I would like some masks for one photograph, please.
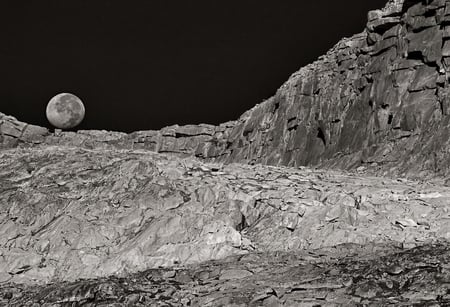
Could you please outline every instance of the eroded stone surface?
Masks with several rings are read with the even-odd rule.
[[[141,150],[89,149],[59,146],[36,146],[0,151],[0,271],[4,273],[2,279],[9,282],[44,282],[124,274],[162,266],[185,265],[249,252],[286,251],[313,249],[346,244],[390,243],[410,247],[440,239],[450,239],[447,204],[450,200],[450,191],[438,184],[380,178],[334,171],[290,168],[256,165],[204,163],[193,158],[180,158]],[[245,276],[242,270],[229,275]]]
[[[80,305],[89,306],[300,306],[447,306],[450,302],[448,291],[448,281],[450,277],[449,262],[450,257],[448,244],[437,243],[404,250],[384,246],[370,245],[363,246],[344,245],[333,248],[305,252],[289,253],[254,253],[172,270],[162,269],[152,269],[122,277],[112,277],[37,286],[15,285],[0,285],[0,303],[15,306],[30,306],[34,303],[43,306]],[[230,272],[238,272],[239,278],[222,278],[226,276],[230,276]]]

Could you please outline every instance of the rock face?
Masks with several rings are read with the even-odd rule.
[[[7,148],[16,147],[22,144],[32,145],[37,144],[44,142],[45,138],[50,134],[48,129],[41,127],[24,123],[19,121],[11,116],[7,116],[0,112],[0,148]]]
[[[348,169],[366,165],[381,174],[407,174],[421,177],[434,174],[447,175],[449,171],[450,157],[447,153],[449,135],[450,97],[448,75],[450,68],[450,1],[444,0],[422,1],[406,0],[390,0],[384,9],[369,12],[367,27],[362,33],[342,40],[323,57],[293,74],[273,97],[249,110],[238,119],[218,126],[205,125],[171,126],[158,131],[142,131],[120,136],[107,134],[108,144],[195,156],[221,162],[245,162],[292,166],[307,165],[330,166]],[[85,131],[77,135],[63,134],[59,136],[51,135],[46,144],[66,142],[79,145],[83,143],[98,142],[91,133],[91,141]],[[11,137],[22,138],[17,129],[8,124],[1,129],[4,143],[11,143]],[[44,132],[28,128],[26,130],[40,139]]]
[[[228,139],[231,144],[226,152],[226,161],[252,161],[270,164],[295,166],[300,165],[316,165],[349,168],[366,164],[376,163],[381,172],[418,174],[433,173],[448,174],[449,157],[447,153],[449,124],[448,77],[450,58],[450,35],[450,2],[443,0],[429,1],[390,1],[385,9],[369,12],[367,29],[362,33],[343,40],[316,62],[299,70],[282,86],[274,97],[248,111],[236,124]]]

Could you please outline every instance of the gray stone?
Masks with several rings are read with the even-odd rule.
[[[425,29],[417,33],[409,33],[407,37],[408,41],[408,53],[420,53],[426,63],[434,63],[440,60],[442,55],[442,32],[438,26]]]
[[[437,83],[438,73],[435,67],[431,67],[427,66],[423,65],[425,66],[418,67],[415,71],[415,77],[413,81],[410,85],[408,89],[410,91],[420,91],[428,89],[434,89],[437,87]]]
[[[227,270],[221,273],[219,280],[226,280],[233,279],[231,280],[241,279],[249,277],[253,275],[254,274],[246,270],[239,269],[235,269],[233,270]]]

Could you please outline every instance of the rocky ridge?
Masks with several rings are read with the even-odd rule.
[[[450,1],[444,0],[423,1],[413,0],[390,0],[384,9],[369,12],[367,27],[362,33],[342,40],[325,55],[292,75],[273,97],[249,110],[238,119],[218,126],[204,125],[171,126],[158,131],[139,131],[128,135],[98,132],[61,133],[58,137],[54,134],[44,138],[46,143],[55,144],[68,143],[75,145],[92,142],[104,138],[104,142],[128,148],[136,148],[195,156],[218,162],[238,162],[293,166],[312,165],[350,169],[363,165],[381,174],[420,176],[448,175],[449,88],[448,79],[450,56]],[[3,143],[11,145],[18,139],[29,141],[28,132],[45,136],[45,131],[30,125],[24,130],[11,131],[19,127],[11,128],[11,118],[1,115],[3,123],[0,127]]]

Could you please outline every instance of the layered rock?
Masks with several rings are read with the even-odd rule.
[[[7,148],[19,146],[21,144],[38,144],[44,142],[45,139],[50,133],[48,129],[34,125],[27,124],[23,122],[18,121],[16,118],[0,113],[0,148]]]
[[[450,10],[450,2],[442,0],[430,1],[391,1],[385,9],[369,12],[367,28],[363,33],[343,40],[316,62],[301,69],[282,86],[274,97],[250,110],[236,126],[229,140],[232,144],[226,160],[252,161],[271,164],[295,166],[309,164],[326,166],[351,167],[375,163],[377,168],[392,173],[408,172],[423,175],[427,173],[447,174],[449,162],[447,153],[449,121],[448,112],[448,67],[449,57],[448,26]]]

